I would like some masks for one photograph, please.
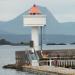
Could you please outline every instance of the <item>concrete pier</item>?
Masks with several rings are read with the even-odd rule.
[[[3,68],[10,69],[14,69],[22,71],[27,72],[38,75],[75,75],[75,69],[67,68],[60,67],[48,66],[33,66],[35,67],[28,65],[27,67],[26,65],[20,66],[16,66],[16,64],[11,64],[3,66]]]
[[[24,71],[34,73],[40,75],[75,75],[75,70],[73,69],[67,68],[57,67],[51,66],[53,67],[47,66],[40,66],[36,67],[28,66],[22,66]]]

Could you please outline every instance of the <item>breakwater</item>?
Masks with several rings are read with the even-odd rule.
[[[2,67],[5,68],[9,68],[18,70],[26,72],[33,73],[37,75],[75,75],[75,70],[73,69],[60,67],[48,66],[38,66],[36,67],[35,65],[35,67],[23,65],[24,66],[18,66],[11,64],[10,65],[6,65]]]

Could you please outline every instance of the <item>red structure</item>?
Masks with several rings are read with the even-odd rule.
[[[32,5],[34,6],[29,10],[29,14],[32,15],[36,15],[41,14],[41,13],[39,9],[36,5]]]

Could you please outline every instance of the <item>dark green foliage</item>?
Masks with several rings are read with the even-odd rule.
[[[0,45],[8,45],[12,43],[4,39],[1,39],[0,41]]]
[[[0,39],[0,45],[15,45],[13,46],[20,45],[30,45],[28,44],[30,43],[26,42],[14,43],[11,42],[6,40],[7,39]]]
[[[47,43],[47,45],[67,45],[64,43]]]
[[[20,45],[30,45],[30,43],[28,42],[21,42]]]

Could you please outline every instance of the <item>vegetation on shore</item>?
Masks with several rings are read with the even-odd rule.
[[[47,43],[47,45],[67,45],[64,43]]]
[[[0,45],[15,45],[13,46],[20,45],[30,45],[30,42],[24,42],[22,41],[18,43],[13,43],[9,41],[8,41],[5,39],[0,39]],[[48,43],[45,45],[68,45],[65,43]],[[73,43],[68,43],[71,45],[75,45],[75,42],[71,42]]]
[[[12,42],[5,40],[7,39],[0,39],[0,45],[29,45],[31,43],[27,42],[13,43]]]

